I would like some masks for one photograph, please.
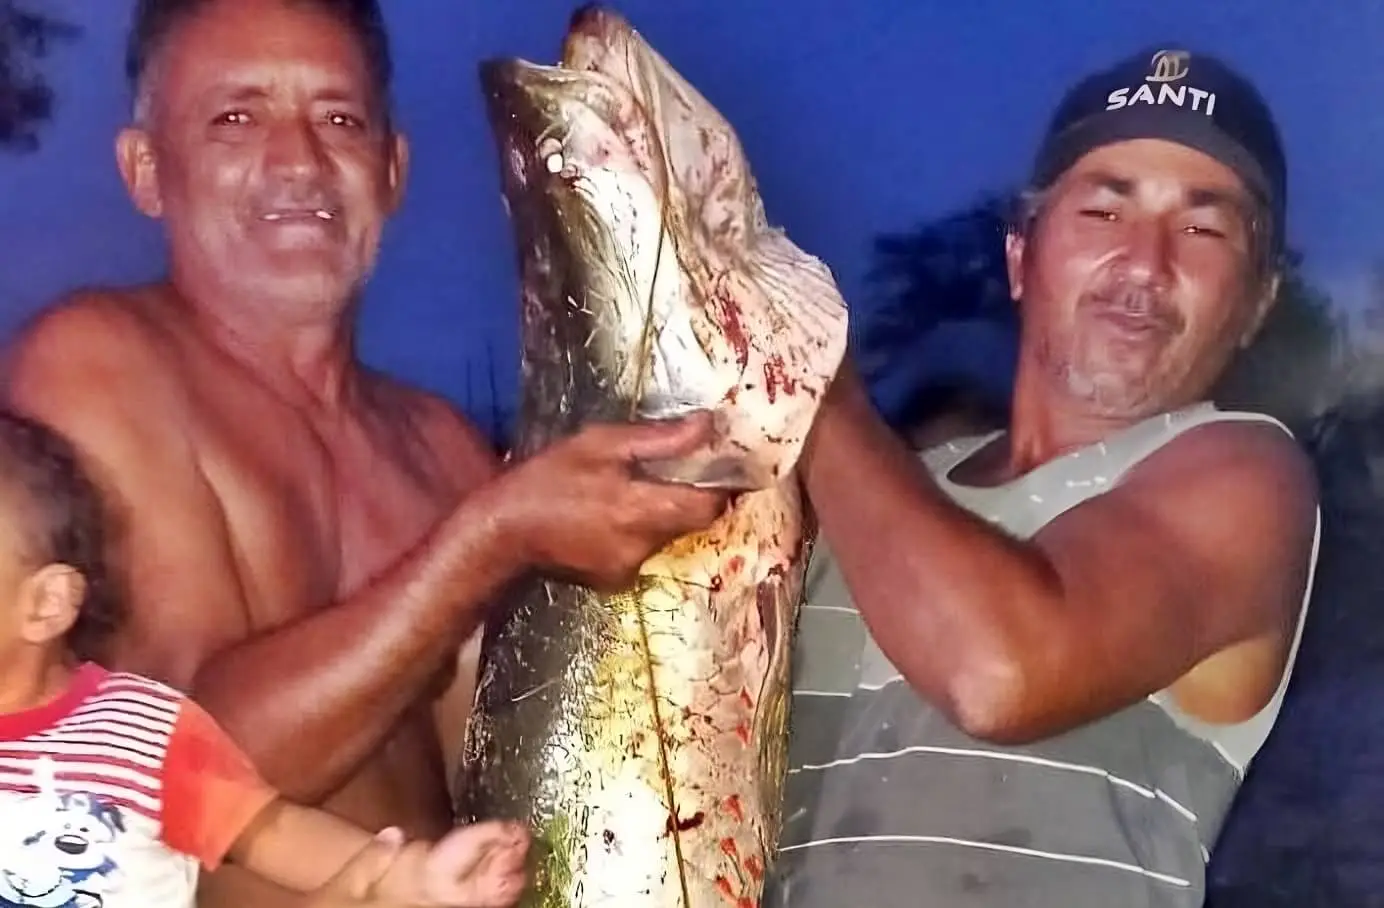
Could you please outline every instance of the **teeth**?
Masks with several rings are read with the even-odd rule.
[[[297,212],[288,213],[282,212],[269,212],[261,215],[261,220],[268,222],[277,222],[289,217],[299,216]],[[310,212],[312,216],[324,221],[329,221],[334,220],[335,215],[332,211],[325,209],[317,209]]]

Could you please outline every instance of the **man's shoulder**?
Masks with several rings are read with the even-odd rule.
[[[1159,418],[1173,431],[1172,437],[1130,470],[1130,478],[1140,482],[1179,477],[1198,476],[1208,479],[1234,477],[1233,486],[1248,490],[1256,487],[1280,493],[1299,494],[1315,499],[1317,495],[1316,480],[1310,457],[1284,424],[1275,419],[1258,413],[1208,409],[1178,425],[1178,413]]]
[[[1160,515],[1159,519],[1191,543],[1244,557],[1251,551],[1259,551],[1265,559],[1293,566],[1311,549],[1320,527],[1320,493],[1313,465],[1306,452],[1281,424],[1263,418],[1229,415],[1224,418],[1207,419],[1183,430],[1130,469],[1108,494],[1134,506],[1143,513]]]
[[[166,453],[177,448],[171,443],[179,430],[185,399],[176,356],[170,352],[169,342],[157,328],[154,302],[140,290],[91,290],[74,293],[39,312],[14,335],[0,356],[1,391],[5,405],[48,424],[86,451],[145,460],[155,451]]]
[[[75,291],[41,309],[23,324],[3,350],[3,365],[7,382],[21,382],[31,377],[48,383],[119,377],[129,380],[156,368],[168,358],[159,356],[159,336],[153,329],[150,310],[157,291],[152,288],[107,289],[97,288]]]

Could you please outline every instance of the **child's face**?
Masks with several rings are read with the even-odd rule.
[[[71,627],[77,616],[84,594],[84,581],[79,572],[67,565],[43,562],[33,556],[40,544],[26,528],[23,510],[14,506],[12,494],[0,494],[0,665],[30,647],[56,646]]]

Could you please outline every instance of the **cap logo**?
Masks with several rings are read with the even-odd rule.
[[[1187,51],[1165,49],[1155,53],[1151,59],[1149,75],[1145,77],[1145,81],[1156,83],[1165,83],[1178,81],[1186,77],[1189,71],[1189,63],[1190,55]]]
[[[1147,105],[1151,107],[1171,106],[1186,109],[1209,117],[1213,116],[1217,99],[1216,94],[1193,86],[1184,81],[1189,73],[1190,53],[1183,50],[1165,49],[1157,52],[1151,57],[1149,72],[1137,86],[1117,88],[1107,95],[1105,110],[1110,111],[1137,105]]]

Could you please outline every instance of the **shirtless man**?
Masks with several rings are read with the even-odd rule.
[[[444,758],[455,754],[473,683],[474,651],[457,660],[496,591],[526,570],[562,569],[597,582],[619,582],[665,541],[712,522],[725,503],[715,494],[633,480],[630,461],[674,457],[706,441],[707,422],[591,429],[502,474],[482,437],[444,402],[366,368],[353,356],[355,302],[373,262],[383,222],[400,200],[407,163],[405,142],[389,125],[389,55],[379,7],[370,0],[141,0],[136,10],[131,63],[137,98],[135,124],[117,139],[118,165],[138,210],[163,222],[169,248],[170,278],[162,285],[79,294],[44,313],[24,331],[7,357],[12,403],[71,437],[123,509],[133,615],[106,662],[162,679],[192,694],[250,754],[269,781],[292,800],[322,806],[369,829],[399,826],[409,834],[435,836],[451,824]],[[264,908],[295,902],[229,867],[207,878],[202,905]]]
[[[795,723],[784,837],[771,907],[826,908],[867,901],[874,908],[946,908],[1132,906],[1198,908],[1205,893],[1205,860],[1249,762],[1274,726],[1311,590],[1320,520],[1311,465],[1284,428],[1263,416],[1220,410],[1206,400],[1221,370],[1258,329],[1275,296],[1284,234],[1285,161],[1274,120],[1255,88],[1213,57],[1153,47],[1081,81],[1063,100],[1037,157],[1027,212],[1006,240],[1010,287],[1022,319],[1009,428],[939,445],[918,460],[881,422],[849,366],[831,389],[804,455],[804,478],[822,527],[798,643],[810,652],[795,683]]]

